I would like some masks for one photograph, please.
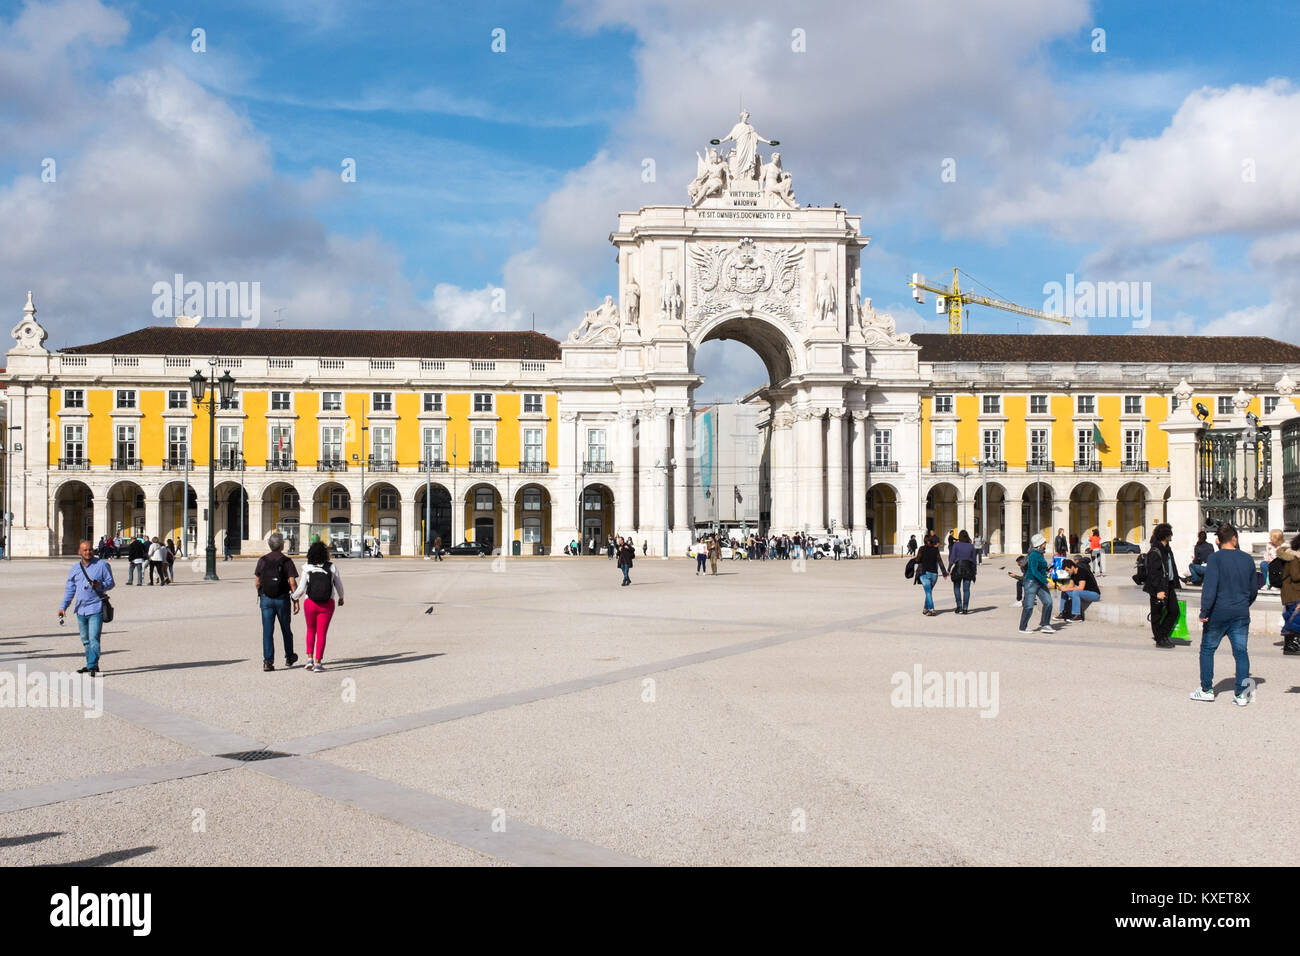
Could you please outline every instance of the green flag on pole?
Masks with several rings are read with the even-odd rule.
[[[1098,425],[1094,422],[1093,431],[1093,441],[1095,446],[1102,449],[1106,449],[1106,443]]]

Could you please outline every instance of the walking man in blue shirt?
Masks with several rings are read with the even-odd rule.
[[[78,547],[79,560],[68,573],[62,604],[57,612],[61,622],[70,603],[76,598],[76,612],[81,639],[86,651],[86,665],[77,672],[98,676],[100,651],[100,637],[103,620],[103,594],[115,586],[109,563],[94,556],[92,544],[89,540],[82,540]]]
[[[1220,550],[1209,556],[1206,565],[1199,618],[1204,627],[1200,648],[1200,687],[1189,695],[1193,700],[1213,701],[1213,657],[1224,636],[1229,637],[1236,666],[1235,703],[1244,707],[1251,701],[1247,691],[1249,664],[1247,641],[1250,622],[1249,608],[1256,598],[1258,589],[1255,563],[1250,556],[1239,550],[1237,530],[1230,524],[1224,524],[1218,529],[1217,536]]]

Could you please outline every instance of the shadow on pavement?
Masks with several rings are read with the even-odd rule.
[[[9,837],[0,838],[0,847],[6,847],[17,846],[32,843],[62,835],[62,831],[47,831],[43,832]]]
[[[157,849],[154,845],[134,848],[110,852],[86,859],[55,864],[47,864],[52,867],[82,867],[105,866],[120,862],[152,852]]]
[[[355,669],[397,663],[408,663],[445,656],[445,651],[422,655],[409,655],[405,653],[358,658],[341,659],[333,663],[325,661],[325,672]]]
[[[118,675],[137,673],[144,673],[182,669],[219,666],[247,663],[251,658],[240,659],[197,661],[181,662],[148,666],[131,667],[111,670],[111,674]]]

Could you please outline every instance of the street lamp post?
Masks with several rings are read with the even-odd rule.
[[[215,419],[219,401],[224,404],[229,402],[233,394],[235,380],[227,369],[219,380],[216,376],[217,358],[208,359],[209,374],[206,378],[201,371],[196,370],[189,380],[193,397],[197,405],[203,406],[205,393],[208,397],[209,425],[209,483],[208,540],[206,550],[206,565],[204,581],[219,581],[216,571],[215,518],[216,505],[215,498]]]

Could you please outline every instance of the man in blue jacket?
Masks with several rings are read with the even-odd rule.
[[[62,604],[57,612],[61,622],[70,603],[76,598],[76,612],[81,639],[86,651],[86,665],[77,672],[97,676],[100,653],[100,638],[103,614],[103,594],[115,586],[109,563],[94,556],[92,544],[89,540],[82,540],[78,547],[79,560],[68,573]]]
[[[1249,670],[1247,643],[1250,620],[1249,608],[1256,598],[1258,589],[1255,563],[1251,557],[1239,550],[1237,530],[1229,523],[1218,528],[1217,536],[1220,550],[1209,556],[1206,565],[1199,618],[1204,627],[1200,648],[1200,687],[1189,696],[1194,700],[1213,701],[1213,657],[1225,634],[1229,638],[1236,666],[1235,703],[1243,707],[1251,701],[1247,693]]]

